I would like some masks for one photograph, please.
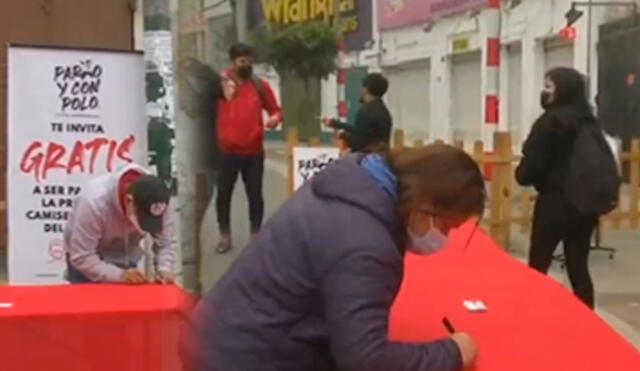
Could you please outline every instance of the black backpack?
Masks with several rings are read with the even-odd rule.
[[[585,124],[580,127],[569,160],[568,172],[564,186],[565,195],[570,203],[581,213],[600,216],[608,213],[617,207],[621,180],[617,163],[611,148],[607,142],[599,124],[594,122],[593,124]]]
[[[266,105],[267,100],[265,88],[262,81],[258,76],[252,75],[252,76],[251,80],[257,91],[260,99],[263,110],[267,110],[267,103]]]

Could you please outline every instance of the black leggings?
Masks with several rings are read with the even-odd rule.
[[[554,251],[559,243],[563,242],[567,268],[574,294],[587,305],[592,308],[594,307],[594,289],[588,266],[588,260],[590,249],[590,240],[599,219],[595,216],[581,214],[571,206],[561,194],[540,195],[535,206],[529,258],[529,265],[539,271],[546,274],[551,264]]]
[[[228,234],[231,230],[230,225],[231,201],[235,184],[239,173],[240,173],[244,183],[249,205],[249,214],[252,232],[256,232],[260,229],[263,219],[264,214],[263,185],[264,163],[264,155],[236,156],[238,155],[221,154],[219,158],[219,165],[217,177],[218,181],[218,192],[216,202],[217,217],[221,234]]]

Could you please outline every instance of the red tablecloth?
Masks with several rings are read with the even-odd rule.
[[[0,370],[8,371],[179,371],[178,343],[180,328],[184,315],[191,305],[189,298],[176,286],[145,286],[135,287],[108,285],[76,285],[48,287],[18,287],[0,286]]]
[[[391,338],[406,341],[426,341],[448,336],[441,321],[444,316],[448,317],[457,331],[469,332],[478,341],[479,357],[475,371],[609,371],[640,371],[640,353],[557,282],[530,269],[502,251],[482,232],[478,230],[470,247],[463,249],[471,231],[468,226],[454,234],[450,245],[444,252],[431,256],[410,255],[406,260],[405,280],[392,312],[390,326]],[[484,301],[488,308],[487,313],[469,313],[461,303],[467,299]]]

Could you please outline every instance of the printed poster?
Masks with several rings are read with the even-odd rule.
[[[177,177],[175,151],[174,90],[174,77],[172,39],[171,31],[164,31],[144,31],[145,54],[146,90],[146,97],[148,121],[147,125],[149,137],[149,164],[153,172],[162,179],[172,191],[173,196],[177,195]]]
[[[339,158],[340,152],[337,147],[294,147],[293,152],[293,165],[294,191],[298,190],[304,183],[322,171],[331,163]]]
[[[63,276],[66,266],[63,238],[63,232],[75,199],[89,180],[96,176],[113,171],[130,162],[144,164],[146,157],[146,125],[144,63],[142,53],[19,46],[10,46],[8,50],[8,120],[7,124],[8,158],[8,220],[9,278],[10,284],[57,284],[65,282]]]

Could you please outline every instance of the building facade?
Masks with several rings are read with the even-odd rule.
[[[572,66],[590,77],[590,94],[593,99],[598,91],[599,62],[598,51],[600,27],[630,17],[633,10],[630,6],[617,6],[611,0],[612,6],[576,7],[585,14],[577,20],[569,32],[563,32],[567,25],[566,13],[572,8],[572,0],[340,0],[341,7],[356,9],[355,16],[346,12],[351,34],[365,35],[349,45],[340,53],[338,73],[321,82],[319,111],[323,116],[346,117],[352,122],[359,106],[358,98],[362,76],[371,71],[383,71],[390,81],[390,89],[386,100],[395,119],[396,126],[405,130],[408,140],[463,140],[469,143],[480,139],[491,149],[493,133],[497,130],[512,132],[516,147],[525,138],[533,122],[540,113],[539,96],[545,71],[556,66]],[[233,9],[231,1],[203,0],[198,37],[192,37],[201,58],[216,67],[225,65],[227,48],[233,39],[248,40],[255,25],[267,18],[271,21],[304,21],[304,12],[298,14],[297,9],[321,9],[316,3],[328,6],[329,2],[311,0],[288,3],[277,0],[254,1],[237,0]],[[273,78],[272,83],[278,84],[279,79]],[[285,96],[288,89],[280,89]]]
[[[417,139],[430,140],[442,139],[448,141],[463,140],[469,143],[481,139],[491,149],[492,135],[497,130],[513,132],[514,144],[519,144],[526,136],[533,122],[540,113],[539,96],[545,71],[558,66],[571,66],[590,76],[590,92],[592,99],[598,91],[598,58],[599,26],[631,16],[632,8],[627,6],[605,6],[591,7],[591,22],[589,31],[588,7],[578,7],[584,14],[564,38],[560,36],[567,23],[565,16],[573,4],[570,0],[517,0],[497,1],[487,0],[451,2],[439,0],[377,0],[373,11],[376,22],[373,46],[366,51],[348,54],[341,62],[347,69],[383,70],[390,80],[390,90],[386,99],[395,120],[396,127],[404,129],[409,141]],[[323,111],[327,114],[334,114],[337,100],[335,82],[330,79],[323,84]],[[491,60],[496,58],[496,51],[492,55],[490,38],[496,27],[499,31],[499,50],[497,68],[500,85],[496,86]],[[499,112],[495,114],[495,125],[490,124],[487,115],[492,116],[487,107],[487,98],[493,89],[498,89]],[[495,17],[490,6],[492,2],[500,6],[499,16]]]

